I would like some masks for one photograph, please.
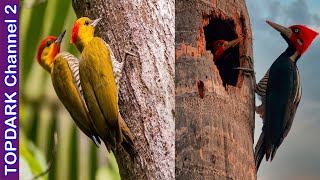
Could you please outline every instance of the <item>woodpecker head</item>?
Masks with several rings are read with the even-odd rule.
[[[51,73],[51,69],[54,61],[55,56],[60,52],[60,46],[63,38],[66,32],[67,31],[63,31],[57,38],[53,36],[49,36],[44,39],[40,44],[38,48],[37,57],[37,62],[45,69],[50,73]]]
[[[268,21],[266,21],[269,25],[281,33],[281,34],[289,44],[293,46],[297,52],[299,52],[301,56],[306,51],[312,42],[318,34],[318,33],[307,27],[302,25],[294,25],[289,27],[285,27],[275,23]]]
[[[219,40],[214,41],[213,46],[214,58],[216,59],[220,58],[223,53],[228,49],[235,46],[240,42],[240,38],[238,38],[236,39],[231,41]]]
[[[91,41],[94,36],[94,29],[95,27],[101,19],[102,18],[95,19],[97,20],[92,20],[87,17],[81,17],[75,22],[72,31],[72,36],[70,42],[70,43],[75,44],[75,45],[81,53],[83,49],[90,41]]]

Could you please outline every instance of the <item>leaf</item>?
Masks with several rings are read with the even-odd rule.
[[[20,144],[20,156],[23,162],[20,167],[22,171],[20,172],[20,176],[22,177],[26,177],[30,176],[30,169],[33,177],[41,173],[45,170],[45,166],[37,159],[43,159],[43,155],[40,151],[35,148],[34,147],[35,152],[35,156],[26,148],[24,144]],[[45,175],[42,179],[46,179]],[[27,174],[22,174],[25,173]]]
[[[31,169],[28,164],[28,163],[24,157],[22,156],[21,155],[19,162],[19,179],[24,180],[29,180],[33,178],[35,176],[32,173]]]

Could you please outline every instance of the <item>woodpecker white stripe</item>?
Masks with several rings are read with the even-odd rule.
[[[266,95],[267,83],[268,85],[269,71],[271,70],[268,70],[264,76],[259,82],[256,86],[255,88],[255,92],[260,96],[263,101]]]
[[[74,84],[75,84],[78,91],[83,102],[85,102],[84,99],[82,88],[80,80],[79,67],[79,61],[76,57],[71,54],[67,52],[63,52],[59,54],[61,55],[60,56],[65,59],[68,63],[70,69],[72,73],[73,77]],[[86,110],[88,110],[86,103],[84,103]]]
[[[79,61],[76,57],[71,54],[67,52],[61,52],[60,55],[62,58],[66,59],[68,63],[73,76],[74,84],[75,84],[83,102],[86,102],[84,100],[83,91],[81,85],[80,79],[79,68]],[[121,77],[122,73],[121,75],[124,65],[124,63],[118,62],[115,57],[110,47],[106,42],[105,44],[106,46],[109,50],[112,63],[113,72],[117,89],[117,93],[119,89],[119,81]],[[84,103],[86,109],[88,110],[86,104],[87,103]]]
[[[112,63],[113,72],[115,80],[117,87],[117,92],[119,89],[119,83],[122,73],[121,75],[124,65],[124,63],[122,62],[117,61],[117,59],[116,59],[112,50],[109,45],[105,42],[106,47],[109,49],[111,59]]]
[[[294,101],[293,101],[295,104],[299,102],[301,98],[302,93],[302,89],[301,85],[300,76],[298,68],[296,68],[297,80],[297,90],[295,96]]]

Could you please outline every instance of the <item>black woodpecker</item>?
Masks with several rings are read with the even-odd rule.
[[[263,119],[263,125],[262,132],[255,148],[255,157],[256,169],[257,171],[265,154],[267,162],[271,156],[271,161],[272,161],[278,148],[281,144],[289,132],[298,106],[300,101],[302,92],[301,87],[299,72],[296,64],[298,60],[304,53],[318,34],[318,33],[303,25],[294,25],[287,28],[273,22],[267,21],[268,24],[276,30],[280,32],[282,36],[288,44],[288,48],[276,59],[264,77],[256,86],[255,91],[260,97],[262,101],[262,105],[260,107],[260,114]]]

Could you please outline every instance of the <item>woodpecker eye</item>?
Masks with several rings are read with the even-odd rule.
[[[301,31],[297,28],[294,28],[293,31],[293,32],[297,34]]]
[[[52,43],[52,41],[47,41],[46,46],[49,47]]]
[[[223,45],[220,41],[217,45],[219,47],[221,47]]]
[[[88,26],[90,23],[87,19],[84,24],[84,25]]]

